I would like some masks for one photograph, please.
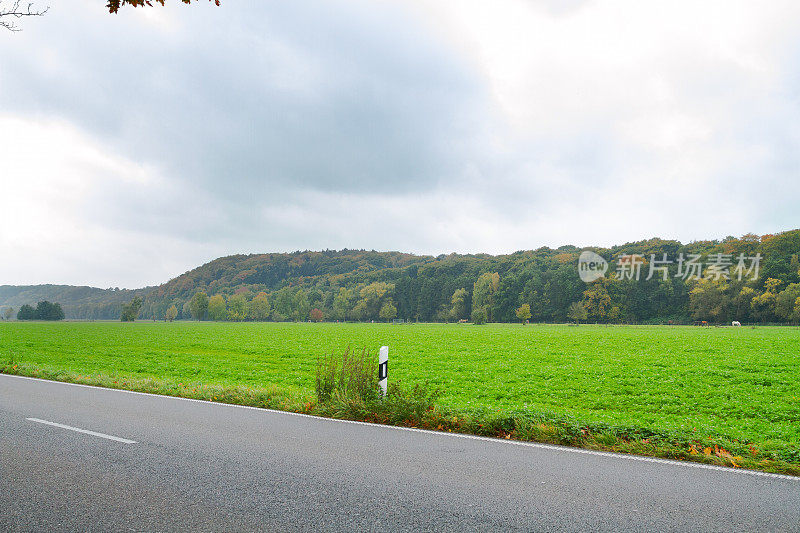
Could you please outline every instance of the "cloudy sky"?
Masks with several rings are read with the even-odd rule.
[[[62,283],[128,287],[157,284],[216,257],[232,253],[357,248],[425,253],[474,252],[503,253],[565,244],[608,245],[657,236],[685,241],[800,228],[800,4],[794,0],[766,2],[683,2],[515,0],[446,0],[224,1],[220,8],[207,2],[106,13],[103,0],[53,0],[45,17],[20,21],[23,32],[0,34],[0,284]]]

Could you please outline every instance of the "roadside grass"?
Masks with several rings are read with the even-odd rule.
[[[724,328],[512,326],[333,324],[169,324],[65,323],[61,324],[0,324],[0,372],[64,381],[355,420],[564,445],[800,475],[800,387],[798,381],[800,342],[797,328]],[[343,392],[321,398],[316,394],[317,360],[350,344],[356,347],[390,345],[390,390],[386,398]]]

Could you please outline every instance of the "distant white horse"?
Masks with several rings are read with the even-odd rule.
[[[732,321],[732,326],[737,327],[741,327],[741,323],[738,321]]]

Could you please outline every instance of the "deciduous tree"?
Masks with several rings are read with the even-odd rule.
[[[516,309],[515,313],[518,318],[524,326],[531,317],[530,305],[526,303],[522,305]]]
[[[778,289],[782,282],[781,280],[770,277],[764,283],[765,291],[755,296],[751,301],[751,310],[754,318],[763,322],[767,322],[775,319],[776,315],[776,305]]]
[[[364,319],[374,319],[379,318],[379,314],[385,302],[389,300],[391,294],[395,287],[393,284],[382,282],[373,282],[362,288],[360,292],[361,300],[359,303],[363,302],[364,312]]]
[[[337,320],[346,320],[352,308],[353,293],[352,290],[341,287],[339,290],[333,301],[333,318]]]
[[[583,320],[586,320],[588,316],[586,309],[580,302],[573,302],[568,309],[567,318],[573,320],[578,323]]]
[[[741,321],[750,316],[751,308],[751,303],[753,299],[758,293],[752,288],[744,285],[733,298],[734,319]]]
[[[751,313],[754,318],[762,322],[770,322],[775,316],[776,294],[768,291],[755,296],[751,301]]]
[[[487,314],[487,321],[493,321],[493,309],[495,302],[495,294],[499,291],[500,283],[499,273],[495,272],[493,273],[483,273],[475,282],[473,288],[473,308],[484,308]]]
[[[379,315],[380,318],[387,321],[392,320],[397,317],[397,310],[393,303],[390,300],[383,304],[380,310]]]
[[[461,319],[466,318],[468,309],[468,300],[469,296],[467,290],[464,288],[460,288],[455,290],[451,298],[451,304],[450,315],[453,320],[457,321]]]
[[[247,311],[248,303],[246,297],[242,294],[235,294],[228,300],[227,311],[228,319],[232,321],[244,321],[247,317]]]
[[[64,319],[65,315],[60,304],[58,303],[52,303],[46,300],[38,302],[35,313],[38,320],[50,320],[55,321]],[[139,300],[139,306],[141,306],[141,297]]]
[[[211,297],[208,301],[208,317],[213,321],[223,321],[228,318],[227,311],[227,305],[224,296],[219,294]]]
[[[358,301],[349,314],[349,317],[355,320],[360,321],[368,320],[368,312],[366,304],[363,299]]]
[[[306,321],[309,316],[310,306],[306,291],[301,288],[294,293],[292,300],[292,309],[291,316],[294,321]]]
[[[487,320],[487,313],[485,307],[481,307],[479,308],[473,308],[471,315],[471,320],[473,324],[478,325],[482,325],[486,324]]]
[[[37,318],[35,309],[29,304],[23,304],[20,308],[17,314],[17,320],[34,320]]]
[[[586,310],[588,316],[604,322],[608,317],[608,313],[612,305],[612,300],[606,285],[611,282],[607,278],[603,277],[589,284],[588,288],[583,293],[583,299],[581,303]]]
[[[143,302],[142,298],[136,295],[129,303],[122,306],[121,321],[126,322],[133,322],[139,316]]]
[[[718,322],[727,322],[729,317],[730,299],[727,293],[729,287],[727,282],[721,279],[717,280],[705,278],[697,282],[691,290],[689,294],[690,298],[689,305],[692,315],[695,320],[702,320]]]
[[[248,314],[249,318],[256,321],[265,321],[269,319],[271,312],[270,304],[266,292],[260,292],[250,301]]]
[[[190,301],[189,304],[190,313],[195,320],[202,320],[206,317],[208,309],[209,299],[206,293],[201,291],[202,292],[196,292]]]
[[[181,315],[182,318],[185,319],[192,317],[191,308],[191,299],[189,299],[182,304],[181,309],[182,314]]]
[[[784,290],[777,294],[775,302],[775,311],[778,316],[790,322],[796,322],[800,321],[800,317],[796,303],[800,297],[800,283],[794,283],[788,285]]]
[[[291,317],[293,305],[293,290],[290,286],[285,286],[272,294],[272,301],[273,311],[272,316],[274,321],[285,321]]]

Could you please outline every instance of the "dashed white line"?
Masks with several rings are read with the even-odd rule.
[[[72,431],[106,439],[127,444],[135,444],[135,441],[119,437],[70,426],[35,418],[26,418],[26,420],[43,424]]]

